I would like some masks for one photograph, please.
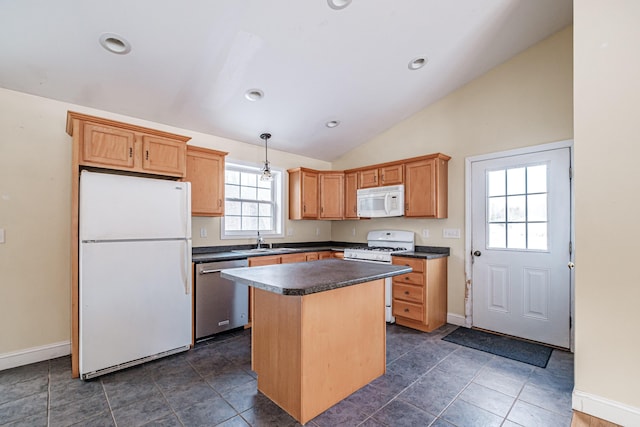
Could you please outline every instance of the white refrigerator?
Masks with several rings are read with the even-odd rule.
[[[79,368],[81,378],[86,379],[189,349],[192,335],[191,212],[189,183],[147,178],[82,171],[80,180],[79,217]]]

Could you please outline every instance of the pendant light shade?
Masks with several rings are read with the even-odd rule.
[[[262,169],[262,174],[259,180],[266,181],[270,181],[273,179],[269,161],[268,162],[267,143],[269,138],[271,138],[271,133],[264,133],[259,136],[265,141],[265,160],[264,165]]]

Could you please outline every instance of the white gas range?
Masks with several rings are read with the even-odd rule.
[[[392,264],[392,254],[396,254],[415,250],[415,244],[414,233],[410,231],[390,230],[377,230],[368,232],[367,239],[368,246],[364,247],[360,247],[346,248],[344,252],[344,259],[351,261],[381,263]],[[385,281],[385,301],[386,321],[389,323],[394,323],[396,318],[392,316],[392,279],[388,277]]]

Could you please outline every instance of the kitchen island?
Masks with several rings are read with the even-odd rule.
[[[411,272],[411,268],[404,266],[364,263],[329,259],[307,263],[286,264],[222,270],[221,277],[254,287],[252,339],[252,367],[258,376],[258,390],[268,397],[300,422],[304,424],[384,373],[386,364],[386,353],[384,307],[384,278]]]

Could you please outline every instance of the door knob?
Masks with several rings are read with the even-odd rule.
[[[477,250],[473,252],[473,255],[476,256],[481,256],[481,251]]]
[[[572,270],[575,268],[575,264],[573,262],[569,262],[568,264],[568,268]]]

